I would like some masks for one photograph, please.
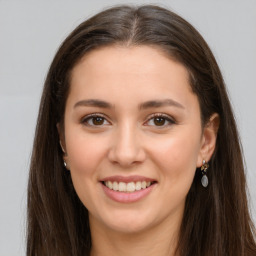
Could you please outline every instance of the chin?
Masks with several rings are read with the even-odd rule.
[[[136,210],[131,210],[131,209],[127,211],[117,211],[113,212],[109,215],[105,215],[101,217],[101,222],[105,227],[107,229],[111,230],[115,232],[119,232],[125,234],[130,234],[139,233],[145,231],[154,225],[154,219],[157,219],[152,216],[148,215],[149,212],[140,212]]]
[[[110,228],[114,231],[119,233],[126,234],[131,234],[140,233],[145,231],[150,228],[149,224],[143,223],[133,222],[133,223],[125,221],[126,222],[121,221],[119,222],[114,223],[111,225],[110,223],[109,228]]]

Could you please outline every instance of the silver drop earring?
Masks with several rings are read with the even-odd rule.
[[[63,161],[65,169],[67,166],[67,164],[64,159]]]
[[[203,177],[202,175],[201,182],[202,186],[206,188],[207,187],[209,182],[208,179],[207,175],[206,174],[208,167],[209,169],[209,164],[205,162],[207,161],[203,160],[203,165],[201,166],[201,170]]]

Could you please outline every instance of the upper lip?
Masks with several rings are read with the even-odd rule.
[[[110,181],[115,182],[113,181],[120,182],[125,182],[125,183],[141,181],[152,182],[157,180],[154,180],[154,179],[143,176],[136,175],[130,176],[121,176],[117,175],[115,176],[110,176],[105,178],[100,181],[102,182],[106,181]]]

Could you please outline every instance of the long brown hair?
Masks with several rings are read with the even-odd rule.
[[[179,238],[178,249],[180,256],[243,256],[256,255],[255,231],[249,215],[246,191],[246,184],[240,143],[234,118],[221,73],[213,55],[203,38],[189,23],[171,11],[155,6],[148,5],[139,7],[121,6],[105,10],[81,24],[68,36],[59,49],[50,67],[45,83],[39,111],[30,170],[28,189],[27,256],[71,256],[89,255],[91,244],[90,230],[87,209],[80,201],[75,192],[69,173],[63,166],[63,154],[59,144],[59,139],[56,123],[62,124],[63,120],[66,100],[69,92],[69,80],[72,69],[84,55],[93,49],[114,44],[129,45],[150,45],[162,49],[166,55],[183,64],[189,72],[191,88],[198,98],[201,111],[202,125],[205,125],[212,113],[218,113],[220,117],[220,124],[217,139],[216,148],[210,163],[209,179],[210,183],[207,189],[203,189],[200,183],[200,171],[197,169],[192,186],[187,196],[184,215]]]

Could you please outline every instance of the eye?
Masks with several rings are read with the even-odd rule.
[[[167,115],[163,114],[155,114],[149,118],[146,124],[146,125],[150,126],[165,127],[175,123],[175,122],[172,118]]]
[[[82,119],[82,123],[88,126],[93,126],[91,127],[100,126],[109,125],[110,123],[105,117],[100,114],[91,114],[87,116]]]

